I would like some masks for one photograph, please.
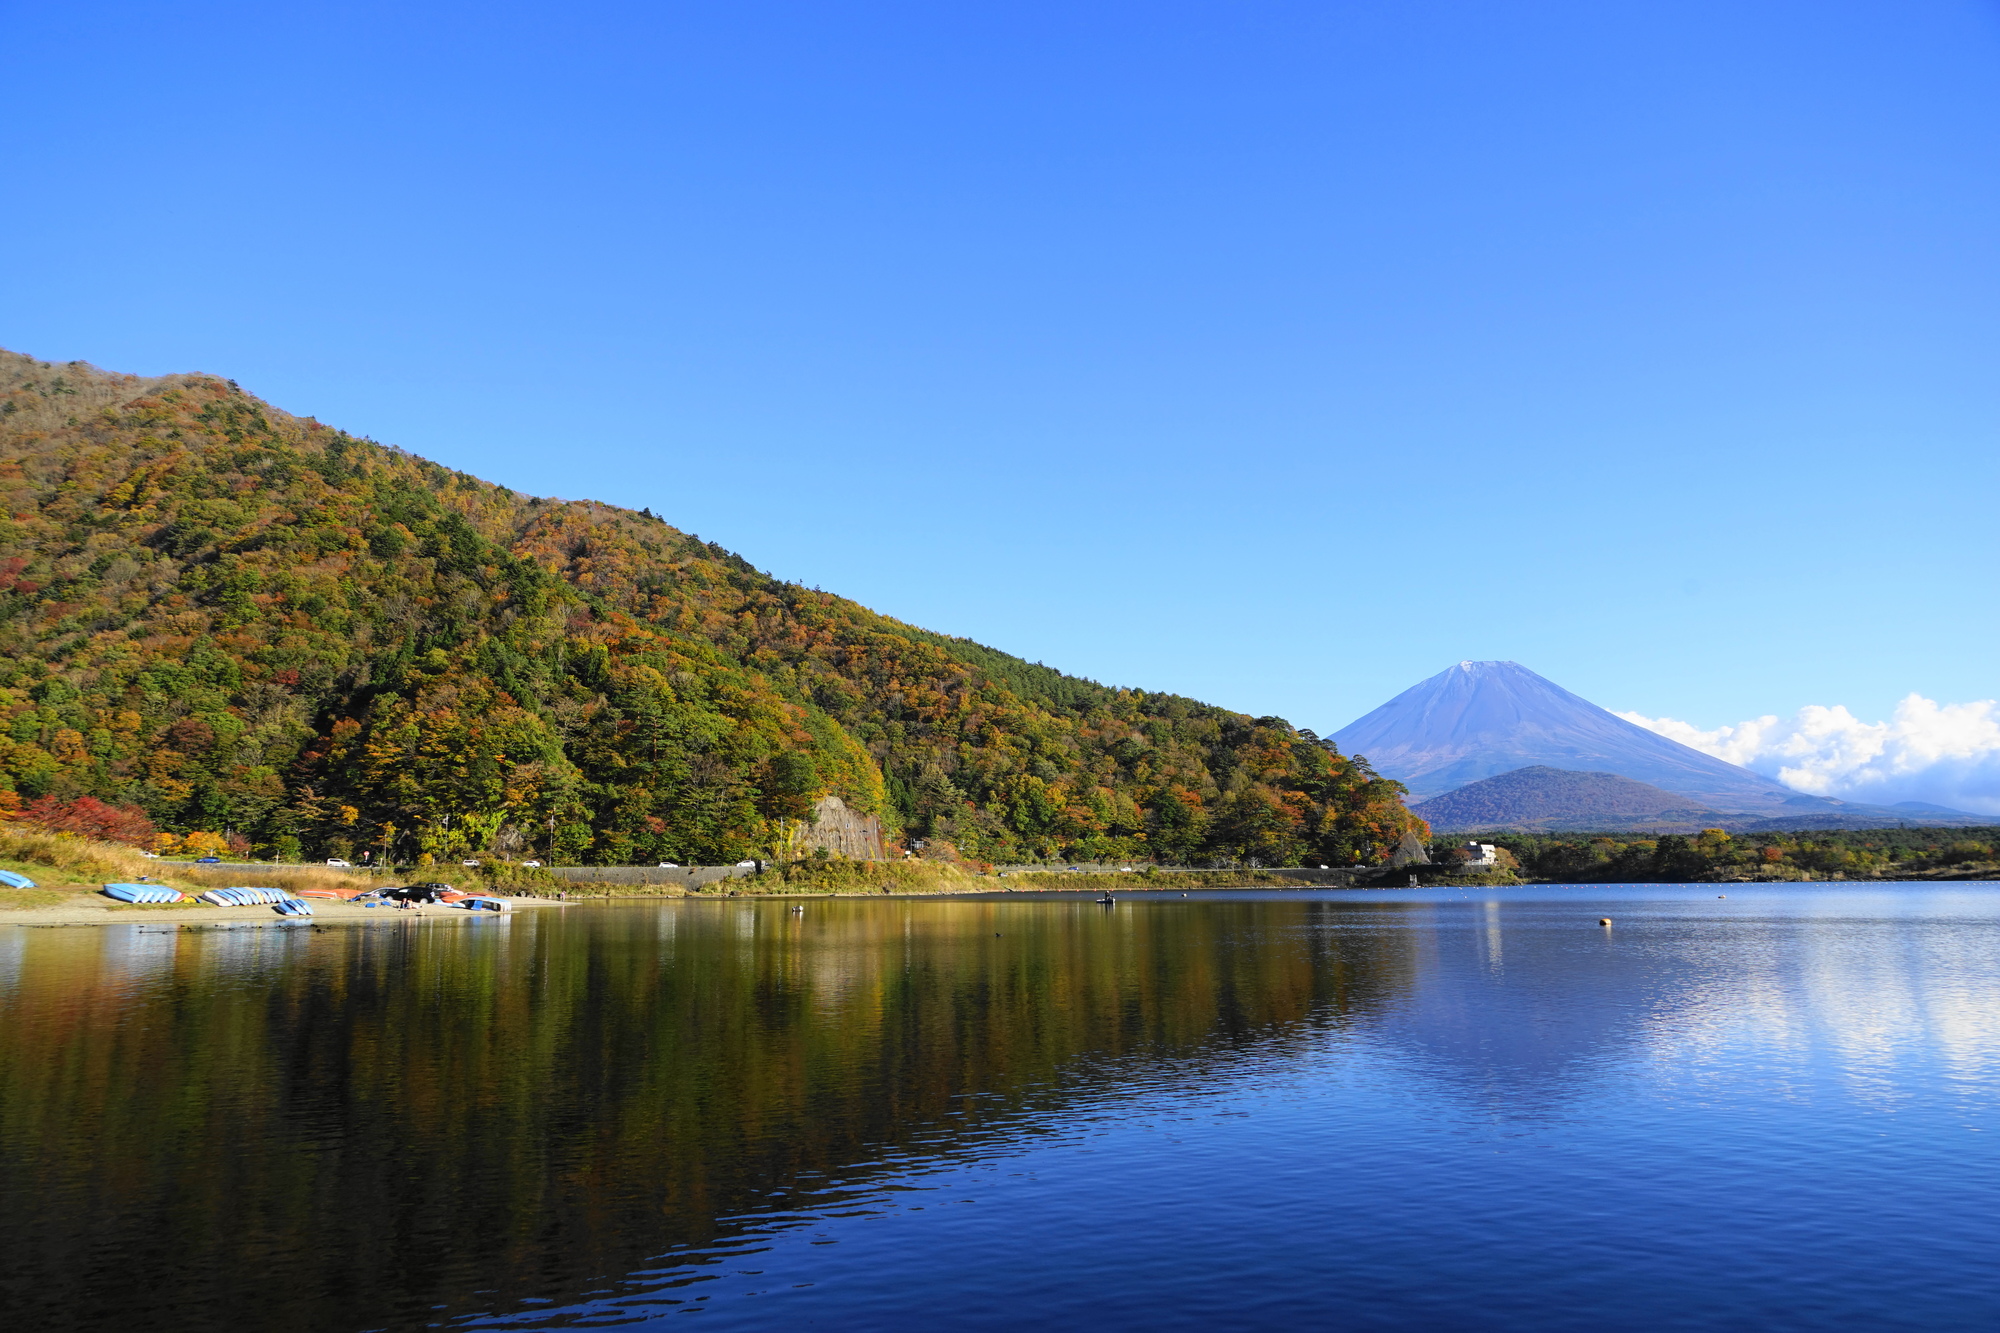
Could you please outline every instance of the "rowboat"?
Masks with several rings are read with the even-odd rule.
[[[198,895],[198,900],[218,906],[249,906],[279,903],[292,897],[287,891],[275,888],[251,887],[230,887],[207,890]]]
[[[162,885],[121,883],[107,883],[102,886],[101,893],[116,900],[129,903],[176,903],[185,901],[185,896],[178,891]]]

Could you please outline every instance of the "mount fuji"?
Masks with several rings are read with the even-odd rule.
[[[1763,816],[1813,814],[1856,809],[1840,801],[1808,795],[1635,725],[1515,663],[1465,661],[1411,688],[1329,737],[1344,753],[1364,755],[1381,774],[1404,782],[1418,801],[1476,781],[1529,766],[1612,773],[1693,799],[1716,810]]]

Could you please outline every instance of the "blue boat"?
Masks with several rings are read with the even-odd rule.
[[[466,910],[477,911],[507,912],[512,910],[511,903],[503,899],[487,896],[473,896],[462,900],[458,905]]]
[[[289,917],[311,917],[313,913],[312,905],[303,899],[294,897],[288,897],[275,904],[274,909],[278,914]]]
[[[198,900],[218,906],[237,906],[274,905],[291,897],[287,891],[274,888],[248,887],[231,887],[207,890],[198,895]]]
[[[177,903],[186,900],[179,891],[162,885],[119,883],[107,883],[102,886],[101,892],[106,896],[126,903]]]
[[[0,871],[0,885],[16,888],[33,888],[37,887],[36,883],[28,877],[12,872]]]

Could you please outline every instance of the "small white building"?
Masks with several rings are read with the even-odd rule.
[[[1464,873],[1482,873],[1499,869],[1496,845],[1473,842],[1468,842],[1462,849],[1464,856],[1458,867]]]

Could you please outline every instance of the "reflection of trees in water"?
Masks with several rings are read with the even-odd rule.
[[[870,1163],[952,1158],[1015,1137],[1049,1114],[1182,1069],[1213,1069],[1306,1032],[1306,1021],[1377,1009],[1411,979],[1407,933],[1302,931],[1306,903],[1137,904],[1108,913],[1086,902],[821,902],[797,916],[782,902],[609,909],[391,929],[196,932],[124,937],[84,930],[38,932],[15,960],[0,1047],[0,1240],[10,1257],[0,1296],[47,1312],[46,1328],[116,1318],[125,1326],[276,1325],[343,1328],[499,1305],[521,1294],[566,1296],[675,1247],[705,1244],[804,1193],[867,1177]],[[283,1282],[244,1281],[249,1262],[283,1263]]]

